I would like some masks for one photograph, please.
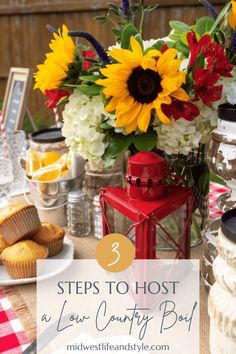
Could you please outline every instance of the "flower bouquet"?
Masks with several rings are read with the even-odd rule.
[[[69,31],[64,24],[61,29],[48,28],[54,33],[50,46],[51,52],[47,54],[45,62],[39,66],[35,76],[35,88],[39,88],[48,98],[47,105],[53,108],[57,103],[67,102],[63,111],[64,124],[62,130],[67,144],[72,150],[86,159],[91,165],[110,167],[122,153],[128,150],[132,153],[139,151],[156,151],[164,156],[169,164],[184,181],[193,186],[195,197],[195,210],[199,211],[200,221],[194,221],[196,228],[195,238],[200,236],[199,229],[205,226],[207,214],[207,197],[209,185],[209,171],[205,162],[206,156],[206,146],[210,139],[211,132],[217,124],[217,106],[224,102],[236,103],[236,91],[233,65],[236,61],[236,1],[228,2],[219,15],[215,9],[207,0],[200,1],[210,11],[210,15],[199,19],[192,26],[176,20],[170,22],[170,32],[166,38],[146,40],[142,39],[142,29],[145,15],[152,11],[158,11],[158,4],[146,6],[143,0],[134,2],[123,0],[120,7],[114,4],[109,4],[107,14],[96,19],[103,23],[110,21],[114,24],[113,32],[115,36],[115,45],[106,50],[91,34],[83,31]],[[91,48],[83,46],[80,42],[80,38],[86,39]]]

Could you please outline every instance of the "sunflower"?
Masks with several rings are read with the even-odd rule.
[[[232,8],[228,16],[228,22],[230,26],[234,29],[236,28],[236,1],[232,0],[231,3]]]
[[[151,50],[145,55],[140,45],[134,37],[131,37],[131,50],[114,48],[108,53],[117,62],[112,64],[108,64],[99,71],[107,78],[97,80],[96,83],[104,87],[103,92],[107,99],[111,99],[106,107],[106,111],[111,112],[115,111],[116,115],[116,127],[125,127],[127,133],[130,133],[138,127],[140,131],[146,132],[149,126],[152,110],[154,109],[159,119],[166,124],[170,123],[169,118],[162,112],[161,104],[171,104],[172,100],[171,97],[175,98],[182,101],[188,101],[189,97],[181,86],[185,81],[186,73],[178,71],[181,61],[176,59],[177,50],[172,48],[168,49],[162,54],[157,50]]]
[[[69,65],[74,61],[75,53],[75,45],[71,37],[67,36],[68,30],[64,24],[62,27],[62,32],[59,28],[58,33],[54,33],[54,39],[52,39],[49,46],[52,52],[46,54],[46,59],[43,64],[37,65],[38,71],[34,74],[35,82],[34,89],[38,88],[44,93],[46,89],[49,90],[58,88],[62,82],[62,80],[66,78],[69,69]]]

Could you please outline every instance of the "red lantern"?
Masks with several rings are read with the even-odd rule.
[[[132,224],[125,233],[129,236],[132,229],[135,229],[135,237],[136,259],[156,259],[156,238],[160,232],[168,240],[169,240],[176,252],[176,258],[185,259],[190,258],[190,236],[191,214],[193,203],[193,197],[191,188],[165,184],[167,173],[170,173],[163,158],[152,152],[141,152],[129,158],[125,179],[128,184],[126,188],[120,187],[106,187],[101,189],[100,196],[100,200],[103,213],[103,235],[114,232],[120,232],[120,230],[111,230],[106,213],[109,206],[130,220]],[[170,215],[177,212],[181,222],[181,230],[178,230],[178,236],[173,238],[172,231],[163,226],[162,221]]]

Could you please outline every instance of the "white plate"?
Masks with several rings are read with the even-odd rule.
[[[31,283],[35,282],[38,280],[43,280],[54,276],[60,273],[70,266],[74,256],[74,246],[72,241],[66,237],[65,237],[62,251],[57,255],[53,257],[48,258],[51,259],[60,259],[67,260],[66,262],[62,262],[62,266],[58,268],[58,263],[57,261],[54,267],[52,261],[51,264],[50,269],[47,268],[43,274],[38,277],[31,278],[27,278],[15,279],[11,278],[6,271],[3,265],[0,265],[0,286],[4,286],[15,285]]]

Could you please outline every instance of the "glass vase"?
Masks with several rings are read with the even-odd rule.
[[[179,182],[192,188],[194,196],[194,202],[192,214],[191,231],[191,246],[195,246],[202,242],[202,234],[208,223],[209,205],[208,206],[209,186],[209,169],[206,161],[207,151],[207,145],[202,144],[196,149],[192,150],[190,154],[186,156],[184,155],[166,155],[164,156],[169,167],[175,174],[179,177]],[[161,244],[157,243],[157,248],[165,250],[169,248],[168,243],[162,240]],[[178,230],[178,220],[167,220],[168,225],[166,226],[173,224]],[[167,182],[172,184],[177,182],[169,175]]]

